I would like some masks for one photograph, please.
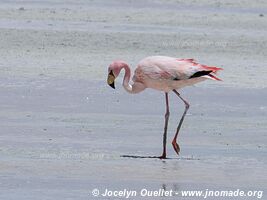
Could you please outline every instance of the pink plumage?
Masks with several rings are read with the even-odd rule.
[[[139,62],[132,81],[143,83],[145,87],[163,91],[168,92],[174,89],[179,89],[186,86],[192,85],[199,82],[203,81],[207,79],[219,80],[213,73],[215,73],[222,68],[212,67],[208,67],[208,66],[196,63],[193,59],[179,59],[170,57],[162,56],[152,56],[144,59]],[[196,73],[195,77],[191,77],[195,75]],[[207,72],[207,74],[204,73]]]
[[[177,128],[177,130],[172,142],[172,144],[176,153],[179,154],[180,148],[176,141],[178,134],[184,118],[189,107],[189,103],[184,99],[180,95],[176,90],[181,88],[187,86],[193,85],[199,82],[209,79],[220,81],[220,79],[215,75],[218,71],[223,69],[217,67],[204,65],[198,63],[193,59],[185,59],[163,56],[151,56],[143,59],[139,62],[132,78],[133,84],[129,83],[131,75],[131,71],[127,63],[123,61],[118,60],[111,63],[108,69],[108,83],[111,87],[115,88],[114,82],[117,76],[119,76],[121,70],[124,69],[125,73],[123,82],[123,86],[127,92],[132,93],[138,93],[146,89],[146,88],[150,88],[165,92],[166,105],[165,124],[164,130],[163,149],[163,154],[158,158],[166,158],[166,139],[169,113],[168,92],[173,91],[185,104],[185,110]]]

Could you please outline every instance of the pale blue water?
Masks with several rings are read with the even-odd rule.
[[[10,79],[1,79],[1,91],[2,97],[0,101],[1,109],[0,115],[1,121],[1,190],[1,199],[15,199],[19,198],[32,199],[39,197],[43,199],[92,199],[91,191],[96,187],[103,193],[105,189],[116,190],[130,189],[139,191],[143,188],[154,190],[162,188],[179,191],[184,190],[262,190],[266,191],[266,125],[267,105],[264,99],[267,90],[239,90],[223,88],[219,91],[215,89],[185,88],[181,93],[191,102],[191,107],[180,134],[181,157],[176,156],[172,149],[170,142],[183,107],[174,95],[170,95],[171,107],[171,115],[168,144],[168,155],[171,159],[164,161],[157,159],[125,158],[121,155],[146,156],[153,156],[161,154],[164,106],[164,95],[150,89],[139,95],[128,95],[118,86],[119,90],[113,90],[101,82],[93,82],[81,80],[57,80],[52,78],[28,79]],[[176,196],[166,198],[176,200]]]

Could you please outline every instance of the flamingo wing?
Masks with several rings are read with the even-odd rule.
[[[158,79],[173,80],[183,80],[192,78],[203,77],[215,80],[221,80],[214,75],[218,70],[222,70],[222,68],[208,66],[197,63],[194,59],[183,59],[161,56],[154,56],[152,57],[148,57],[143,60],[139,63],[139,67],[141,67],[144,74],[145,74],[150,78],[160,80]]]

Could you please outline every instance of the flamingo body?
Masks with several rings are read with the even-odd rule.
[[[165,92],[166,107],[165,120],[164,132],[163,137],[163,154],[157,158],[166,159],[166,147],[167,131],[169,116],[170,115],[169,108],[169,102],[168,93],[172,91],[183,101],[185,105],[185,109],[183,114],[180,120],[174,137],[172,143],[172,144],[175,151],[179,156],[180,148],[177,142],[177,137],[185,116],[189,108],[189,104],[176,90],[181,88],[187,86],[193,85],[204,80],[209,79],[220,81],[220,79],[214,75],[218,72],[217,71],[222,70],[222,68],[212,66],[208,66],[197,63],[194,59],[183,59],[171,57],[163,56],[151,56],[145,58],[139,62],[132,78],[133,84],[129,83],[131,76],[131,71],[127,63],[123,61],[118,60],[111,63],[108,69],[108,77],[107,82],[111,87],[115,89],[115,80],[119,75],[122,69],[124,69],[125,73],[123,81],[123,86],[127,92],[132,93],[138,93],[146,89],[146,88],[150,88]]]
[[[133,77],[133,81],[136,82],[143,83],[147,88],[151,88],[162,91],[168,92],[174,89],[179,89],[183,87],[193,85],[199,82],[209,79],[217,80],[214,75],[211,76],[205,75],[193,78],[189,78],[198,72],[205,71],[211,71],[211,73],[215,73],[222,68],[210,67],[196,63],[193,59],[180,59],[171,57],[163,56],[152,56],[142,59],[138,64]]]

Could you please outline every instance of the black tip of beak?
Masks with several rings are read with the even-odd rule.
[[[108,85],[113,88],[114,89],[115,89],[115,85],[114,82]]]

